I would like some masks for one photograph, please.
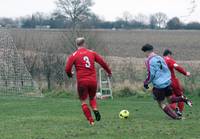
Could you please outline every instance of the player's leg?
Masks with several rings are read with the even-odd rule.
[[[184,102],[179,102],[178,105],[179,110],[182,114],[184,107]]]
[[[168,101],[170,104],[173,103],[183,102],[187,104],[188,106],[192,107],[192,101],[190,100],[186,97],[182,95],[180,96],[174,96],[169,94],[171,93],[167,94],[166,95],[166,96],[168,100]],[[170,90],[171,89],[172,91],[171,87],[168,87],[168,90]],[[167,91],[169,92],[171,91]]]
[[[154,98],[158,103],[159,107],[169,116],[174,119],[180,119],[178,115],[173,111],[173,108],[172,110],[169,104],[165,104],[164,102],[165,98],[165,91],[167,90],[163,89],[159,89],[153,88],[153,92]]]
[[[96,82],[90,82],[89,87],[88,94],[89,92],[89,97],[90,105],[93,111],[94,110],[98,110],[97,105],[96,98],[97,84]]]
[[[171,103],[170,106],[173,110],[176,110],[177,106],[177,104],[175,103]],[[175,96],[174,93],[173,96]]]
[[[95,117],[97,121],[100,121],[101,117],[100,113],[97,106],[96,95],[97,87],[97,83],[95,82],[91,82],[89,86],[89,91],[90,105],[94,113]]]
[[[172,97],[176,97],[176,95],[175,90],[176,92],[174,85],[173,87],[173,83],[172,82],[172,86],[171,86],[166,89],[166,92],[165,96],[167,97],[169,103],[169,99],[172,95]],[[170,106],[175,112],[178,116],[182,117],[182,114],[176,104],[178,103],[171,103]]]
[[[170,96],[168,97],[168,101],[171,105],[171,103],[182,102],[186,103],[188,106],[192,107],[192,101],[187,98],[188,97],[182,96]]]
[[[82,110],[85,116],[91,125],[94,125],[94,121],[92,117],[91,112],[86,102],[86,100],[88,96],[88,88],[86,84],[82,83],[78,83],[78,90],[79,98],[81,102]]]
[[[181,119],[174,111],[170,106],[169,104],[165,104],[164,101],[157,101],[160,107],[167,115],[173,119],[177,119],[177,120]]]
[[[182,114],[184,107],[184,102],[178,102],[176,110],[176,113],[181,116],[182,116]],[[184,95],[183,94],[181,95],[176,95],[176,97],[180,97]]]
[[[180,96],[182,95],[178,95],[179,93],[179,91],[177,89],[177,85],[176,81],[177,83],[176,79],[172,79],[172,84],[171,84],[173,95],[172,94],[173,97]],[[182,116],[182,112],[180,111],[178,106],[176,105],[180,104],[180,103],[184,105],[184,102],[179,102],[177,103],[172,103],[170,104],[171,108],[175,111],[178,116]]]
[[[183,92],[183,87],[181,85],[179,80],[177,79],[175,79],[174,84],[174,89],[176,96],[183,96],[184,95]],[[184,102],[178,102],[178,108],[181,113],[182,113],[182,112],[184,108]]]
[[[174,97],[176,97],[176,80],[173,78],[171,79],[172,83],[171,82],[172,95]],[[174,103],[170,103],[171,108],[176,111],[177,105],[177,104],[175,101]]]

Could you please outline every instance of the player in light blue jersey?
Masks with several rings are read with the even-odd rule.
[[[164,60],[161,56],[157,55],[156,54],[152,52],[151,54],[150,52],[150,54],[146,60],[145,64],[146,64],[148,72],[148,76],[146,80],[145,79],[145,84],[148,84],[152,82],[153,86],[157,88],[164,88],[170,85],[171,83],[171,74]]]
[[[144,82],[144,88],[148,89],[149,88],[148,86],[151,82],[153,85],[153,94],[154,98],[158,103],[158,104],[163,111],[169,116],[174,119],[182,119],[171,109],[170,105],[164,102],[164,101],[166,97],[169,103],[180,102],[184,102],[190,106],[190,100],[189,100],[185,97],[182,96],[178,97],[172,96],[172,90],[170,85],[171,83],[171,74],[165,61],[162,57],[154,53],[153,48],[153,46],[149,44],[147,44],[143,46],[141,50],[143,51],[146,57],[146,58],[145,62],[148,74],[146,79]]]

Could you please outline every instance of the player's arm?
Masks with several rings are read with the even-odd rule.
[[[147,90],[148,88],[148,84],[150,84],[155,76],[156,71],[154,63],[150,61],[148,61],[146,65],[147,67],[147,77],[145,81],[144,82],[144,86]]]
[[[191,74],[184,69],[184,68],[177,64],[175,60],[171,59],[171,63],[174,69],[175,69],[179,72],[186,76],[189,76]]]
[[[73,75],[72,71],[72,67],[74,63],[74,59],[73,55],[70,55],[67,60],[66,64],[65,71],[68,77],[71,78]]]
[[[103,67],[106,72],[107,72],[110,77],[112,74],[111,70],[108,65],[104,60],[98,53],[94,52],[95,57],[95,61]]]

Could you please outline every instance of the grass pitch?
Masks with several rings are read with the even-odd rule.
[[[143,98],[132,97],[122,98],[116,98],[112,100],[102,100],[98,101],[102,118],[101,122],[95,122],[95,126],[91,127],[85,119],[82,113],[79,100],[72,98],[34,98],[12,97],[0,97],[0,139],[200,139],[200,97],[193,97],[194,106],[191,108],[186,107],[184,115],[187,119],[178,121],[172,120],[165,115],[158,107],[155,101],[153,101],[151,97]],[[130,116],[127,120],[123,119],[119,119],[118,114],[122,109],[126,109],[130,111]]]

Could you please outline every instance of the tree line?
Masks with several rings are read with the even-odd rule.
[[[87,13],[83,19],[73,19],[73,17],[66,17],[65,13],[60,11],[56,11],[50,15],[47,15],[43,13],[38,12],[33,14],[32,15],[14,19],[10,18],[0,18],[0,27],[13,28],[43,28],[62,29],[64,28],[69,29],[73,28],[73,26],[72,22],[78,22],[80,27],[80,28],[84,29],[200,29],[200,24],[199,22],[195,22],[183,23],[178,17],[174,17],[170,19],[168,19],[167,15],[164,13],[160,12],[153,14],[148,17],[148,16],[142,14],[138,14],[138,15],[134,17],[128,12],[124,12],[122,16],[118,18],[114,21],[107,21],[101,18],[97,15],[91,12],[91,11]],[[70,15],[70,13],[67,14]]]

